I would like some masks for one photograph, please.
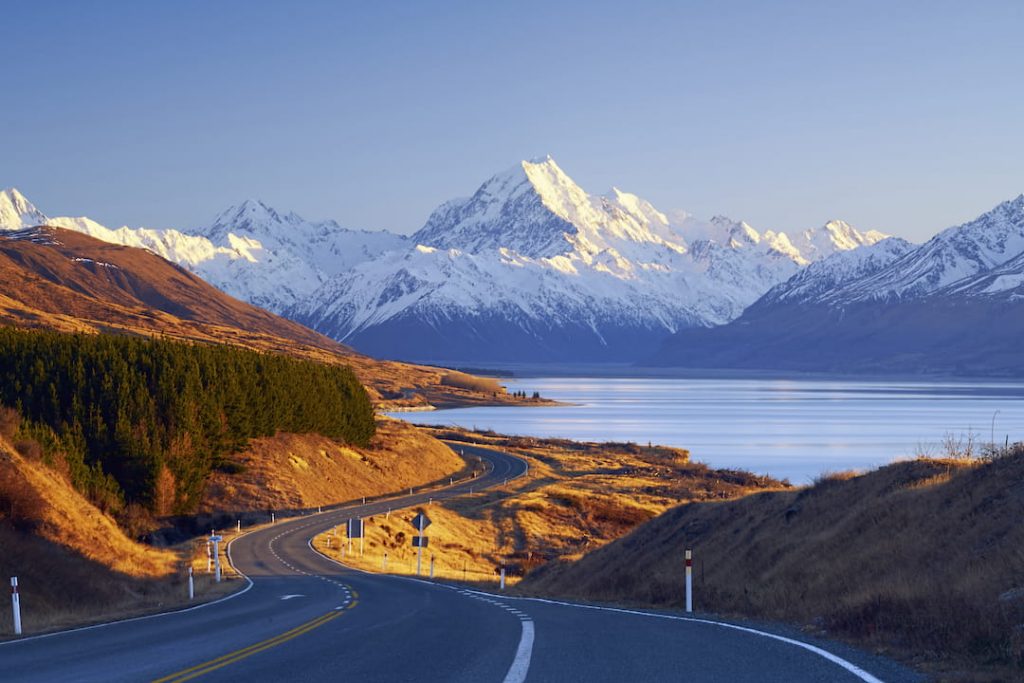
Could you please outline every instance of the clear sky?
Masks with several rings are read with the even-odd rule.
[[[87,215],[105,223],[187,228],[250,196],[313,219],[334,218],[346,226],[412,231],[445,199],[471,194],[487,177],[525,158],[549,154],[588,191],[601,193],[613,185],[645,197],[664,210],[680,207],[705,218],[720,212],[763,229],[800,230],[836,218],[920,241],[1024,191],[1024,2],[599,2],[161,2],[13,2],[3,4],[0,49],[0,123],[6,135],[0,160],[0,186],[16,186],[50,215]]]

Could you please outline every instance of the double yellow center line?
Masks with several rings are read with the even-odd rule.
[[[245,648],[237,650],[214,659],[155,680],[151,683],[181,683],[209,673],[276,646],[302,635],[339,617],[354,606],[355,600],[343,611],[335,610],[322,615],[283,633]]]

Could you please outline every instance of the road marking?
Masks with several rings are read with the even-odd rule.
[[[247,647],[155,680],[151,683],[181,683],[214,671],[286,642],[315,629],[342,615],[344,612],[332,611],[307,622],[286,632]]]
[[[606,607],[573,603],[541,598],[533,598],[508,596],[507,599],[530,601],[561,606],[620,613],[653,618],[657,618],[716,626],[727,629],[735,630],[783,642],[809,651],[839,666],[866,683],[884,683],[883,681],[852,663],[820,647],[795,639],[743,626],[706,619],[645,612],[621,608]]]
[[[526,678],[530,665],[535,634],[533,621],[522,620],[521,625],[522,629],[520,641],[513,662],[504,679],[504,683],[522,683]]]
[[[305,597],[304,595],[300,594],[287,594],[289,595],[284,595],[279,598],[283,601],[284,601],[296,598],[300,598]]]

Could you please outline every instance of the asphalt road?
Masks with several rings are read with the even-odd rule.
[[[525,462],[500,452],[466,446],[465,452],[485,458],[493,467],[488,474],[457,486],[285,521],[237,538],[230,547],[233,564],[253,582],[247,590],[220,602],[185,611],[0,644],[0,681],[156,681],[168,683],[197,679],[223,681],[507,681],[822,681],[912,681],[920,678],[890,662],[834,644],[810,644],[774,629],[757,631],[706,620],[687,620],[683,615],[638,612],[508,597],[407,578],[372,575],[343,567],[310,549],[309,538],[354,516],[367,517],[464,493],[467,489],[499,484],[525,472]]]

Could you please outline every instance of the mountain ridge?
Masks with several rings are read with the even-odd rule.
[[[1024,374],[1024,356],[1017,351],[1024,324],[1024,195],[1000,204],[971,221],[944,230],[922,245],[914,246],[893,237],[866,248],[841,253],[814,264],[768,292],[733,321],[713,329],[682,331],[669,339],[642,364],[711,369],[766,369],[811,372],[931,374],[946,375],[1018,377]]]

